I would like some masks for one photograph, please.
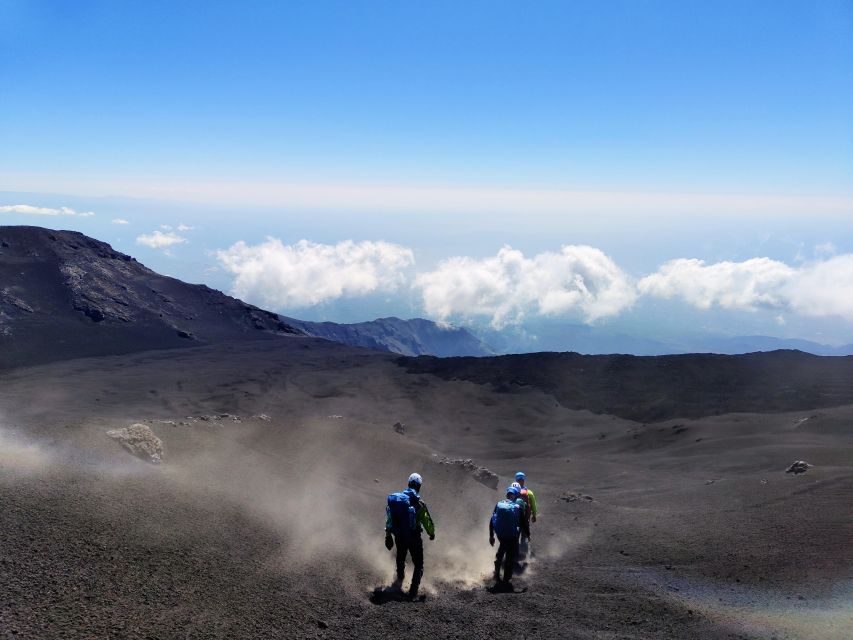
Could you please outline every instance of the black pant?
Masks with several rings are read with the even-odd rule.
[[[423,573],[424,564],[423,543],[421,536],[419,533],[407,535],[395,534],[396,556],[396,569],[397,579],[401,584],[405,576],[406,555],[410,553],[414,567],[410,591],[416,593],[418,589]]]
[[[504,581],[508,582],[511,580],[515,563],[518,555],[519,547],[518,537],[514,537],[504,540],[499,540],[499,546],[496,554],[495,565],[495,574],[497,579],[500,579],[500,573],[501,565],[503,562],[504,577]]]

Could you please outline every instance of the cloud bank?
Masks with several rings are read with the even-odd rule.
[[[761,309],[781,310],[812,317],[837,316],[853,321],[853,254],[843,254],[804,264],[796,268],[768,258],[756,258],[740,262],[721,262],[709,265],[698,259],[682,259],[670,261],[638,282],[637,288],[640,295],[669,299],[678,298],[699,309],[708,309],[715,306],[727,309],[754,311]]]
[[[24,204],[18,204],[16,205],[0,205],[0,213],[14,213],[28,215],[59,216],[91,217],[97,215],[91,211],[79,212],[72,208],[63,206],[58,208],[42,207]]]
[[[482,258],[455,255],[440,262],[435,269],[408,276],[415,259],[410,248],[385,242],[356,242],[348,240],[331,245],[302,240],[289,246],[272,237],[264,242],[253,246],[240,242],[216,254],[220,265],[234,275],[233,294],[277,310],[308,307],[340,299],[394,291],[406,285],[419,296],[425,314],[439,322],[486,320],[497,330],[535,316],[563,316],[591,323],[623,313],[641,299],[679,300],[697,309],[720,309],[751,312],[771,309],[783,323],[785,313],[811,317],[837,317],[853,321],[853,254],[816,253],[817,259],[794,266],[765,257],[710,263],[694,258],[680,258],[664,263],[654,272],[637,279],[625,272],[612,258],[596,247],[566,244],[558,251],[548,251],[529,256],[506,245],[493,256]]]
[[[221,265],[235,276],[233,289],[236,296],[249,299],[278,310],[311,306],[344,297],[356,297],[382,291],[393,291],[406,282],[404,270],[414,264],[414,253],[408,248],[381,241],[356,242],[348,240],[332,245],[315,243],[303,240],[288,246],[279,239],[268,237],[264,243],[251,246],[241,241],[216,254]]]
[[[164,233],[156,229],[152,234],[142,234],[136,238],[136,243],[145,246],[156,249],[164,249],[177,244],[181,244],[187,241],[185,238],[171,231]]]
[[[578,314],[587,322],[617,314],[633,304],[637,296],[630,278],[601,250],[587,246],[566,245],[558,252],[544,252],[527,259],[521,251],[505,246],[493,257],[478,260],[467,257],[455,257],[442,261],[436,270],[418,275],[413,286],[421,292],[425,312],[441,320],[458,317],[486,316],[495,328],[521,322],[530,313],[546,316]]]

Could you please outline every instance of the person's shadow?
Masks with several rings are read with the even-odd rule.
[[[425,602],[426,596],[422,594],[413,599],[409,597],[407,593],[398,588],[390,586],[384,587],[376,587],[371,594],[369,598],[370,602],[376,605],[383,605],[392,602]]]
[[[526,592],[527,588],[516,589],[510,580],[510,582],[498,581],[493,586],[487,587],[487,591],[493,594],[512,593],[517,594]]]

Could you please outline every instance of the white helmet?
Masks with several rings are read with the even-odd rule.
[[[422,478],[420,474],[416,473],[412,473],[409,477],[408,479],[408,483],[409,485],[413,484],[417,484],[418,486],[422,485]]]
[[[521,489],[521,485],[517,482],[513,482],[510,486],[520,491]]]

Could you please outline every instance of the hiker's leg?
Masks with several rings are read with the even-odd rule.
[[[506,558],[504,566],[504,578],[505,582],[509,582],[512,577],[513,571],[518,554],[518,539],[514,537],[506,542]]]
[[[499,544],[495,559],[495,579],[500,581],[501,577],[500,573],[502,564],[506,553],[506,542],[502,540],[499,540]]]
[[[395,538],[396,554],[396,580],[397,586],[401,586],[405,576],[405,568],[406,558],[408,551],[409,541],[402,536],[396,534]]]
[[[410,590],[410,594],[413,598],[417,595],[424,568],[423,542],[421,536],[417,535],[412,540],[409,548],[414,566]]]

